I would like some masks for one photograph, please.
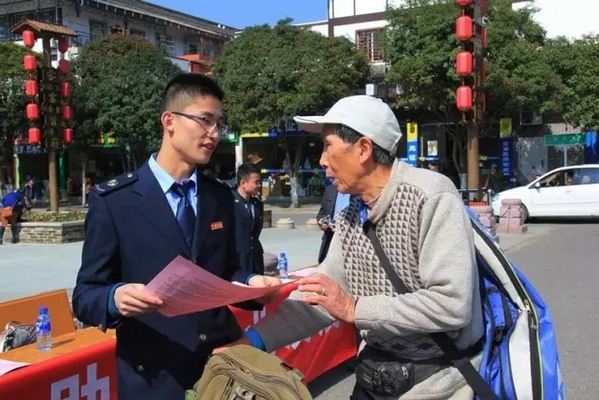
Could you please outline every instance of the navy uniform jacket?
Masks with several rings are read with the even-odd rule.
[[[323,197],[323,202],[319,211],[317,215],[317,221],[327,216],[333,219],[333,217],[337,194],[337,189],[335,185],[331,185],[326,187]],[[319,251],[318,262],[321,263],[325,258],[327,254],[334,232],[332,229],[328,229],[323,232],[323,235],[321,241],[321,246]]]
[[[235,204],[236,236],[237,251],[239,256],[241,269],[249,274],[254,273],[262,275],[264,274],[263,248],[259,240],[259,237],[262,229],[264,208],[262,201],[252,197],[248,202],[254,207],[254,216],[253,219],[246,205],[246,201],[235,189],[233,192]]]
[[[73,307],[76,317],[86,324],[97,326],[103,329],[110,323],[107,310],[109,292],[113,285],[120,282],[148,284],[176,255],[184,256],[210,272],[225,279],[245,282],[248,275],[239,270],[235,249],[233,201],[229,189],[198,172],[198,213],[193,248],[188,248],[176,219],[158,182],[146,162],[136,173],[129,173],[95,187],[90,196],[90,205],[85,224],[86,236],[83,248],[82,262],[73,296]],[[201,374],[207,357],[213,348],[240,338],[241,331],[232,314],[225,306],[216,309],[169,318],[155,312],[124,319],[116,326],[117,340],[116,350],[119,393],[119,400],[140,399],[183,399],[185,389],[190,389]]]

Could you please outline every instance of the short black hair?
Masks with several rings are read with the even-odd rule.
[[[238,184],[241,180],[248,180],[251,174],[256,173],[260,176],[260,169],[253,164],[248,162],[242,164],[238,167],[237,174],[237,180]]]
[[[335,127],[335,134],[339,136],[346,144],[352,145],[356,143],[363,135],[355,130],[343,124],[340,124]],[[373,161],[377,164],[387,166],[392,166],[396,158],[390,152],[384,149],[373,141]]]
[[[193,100],[196,96],[211,96],[222,102],[224,98],[224,92],[217,82],[213,79],[207,76],[195,73],[186,73],[178,75],[169,81],[163,92],[160,112],[162,113],[168,110],[177,111],[182,111],[182,108]]]

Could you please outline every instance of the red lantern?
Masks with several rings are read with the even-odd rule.
[[[72,116],[72,111],[70,106],[68,105],[66,105],[61,107],[61,116],[63,120],[71,120]]]
[[[61,96],[64,98],[68,98],[71,94],[71,87],[69,82],[63,82],[62,84],[61,82],[60,88]]]
[[[71,143],[73,140],[73,129],[69,128],[67,128],[63,130],[63,141],[66,143]]]
[[[69,45],[69,41],[68,37],[61,37],[58,41],[58,48],[59,52],[64,53],[68,51]]]
[[[32,120],[38,120],[40,117],[40,112],[38,104],[34,103],[28,103],[26,107],[26,115],[27,119]]]
[[[40,142],[41,140],[41,133],[40,129],[36,127],[33,127],[28,129],[28,142],[31,144],[36,144]]]
[[[463,41],[467,41],[472,39],[473,33],[473,22],[472,17],[465,15],[459,17],[456,21],[456,36],[458,40]]]
[[[463,112],[471,110],[473,105],[473,95],[472,88],[466,85],[462,85],[457,89],[456,96],[456,104],[458,109]]]
[[[32,48],[35,44],[36,40],[34,32],[29,30],[26,30],[22,32],[23,41],[25,46],[29,48]]]
[[[460,6],[461,7],[466,7],[472,4],[473,2],[473,0],[455,0],[456,5]]]
[[[59,61],[58,68],[59,70],[62,75],[66,75],[68,74],[70,69],[70,65],[68,61],[66,59],[62,59]]]
[[[26,80],[25,83],[25,92],[27,96],[32,97],[36,96],[38,93],[38,85],[36,81],[34,80]]]
[[[28,54],[24,56],[24,69],[29,72],[33,72],[36,70],[37,66],[37,62],[36,57],[30,54]]]
[[[456,59],[456,73],[461,76],[471,75],[473,71],[473,56],[471,52],[462,51],[457,54]]]

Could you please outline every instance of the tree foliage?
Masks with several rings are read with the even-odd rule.
[[[2,60],[2,66],[0,69],[0,113],[1,117],[0,128],[0,160],[6,160],[11,158],[14,139],[19,136],[23,135],[28,125],[25,115],[25,107],[28,101],[24,91],[24,82],[29,76],[23,67],[23,57],[31,51],[22,46],[9,42],[0,42],[0,60]],[[37,54],[38,64],[42,58]]]
[[[401,84],[407,93],[402,101],[407,106],[443,113],[452,121],[459,117],[455,105],[455,91],[461,80],[455,73],[455,56],[461,47],[455,36],[455,21],[460,12],[452,0],[413,0],[410,7],[390,11],[389,19],[390,23],[386,32],[385,55],[392,65],[388,80]],[[486,18],[486,27],[488,31],[488,47],[486,53],[488,68],[484,89],[487,96],[488,118],[515,113],[524,110],[538,111],[557,110],[561,104],[562,85],[560,77],[550,66],[540,54],[545,40],[545,32],[532,18],[535,9],[525,8],[513,11],[511,0],[488,0],[489,8]]]
[[[82,48],[74,64],[74,73],[78,80],[78,84],[74,93],[74,98],[77,127],[83,135],[92,135],[112,131],[121,145],[131,150],[137,164],[145,158],[148,152],[158,147],[162,134],[159,115],[159,108],[162,92],[167,82],[178,73],[183,72],[167,59],[164,53],[143,39],[131,36],[114,35],[96,39]]]
[[[455,105],[455,94],[461,80],[455,71],[455,56],[461,49],[461,45],[455,37],[455,23],[460,11],[453,0],[411,0],[407,7],[390,11],[384,46],[385,58],[392,64],[387,80],[403,86],[405,95],[398,100],[398,105],[417,112],[434,113],[438,120],[445,123],[446,132],[453,137],[453,154],[454,164],[459,172],[465,169],[465,127],[459,123],[461,116]],[[483,117],[483,134],[501,117],[515,117],[519,111],[559,111],[567,94],[561,78],[544,56],[545,32],[532,18],[535,10],[531,8],[512,10],[512,0],[489,0],[484,23],[488,33],[488,46],[484,55],[488,66],[484,87],[487,109]]]
[[[231,42],[227,43],[214,72],[225,91],[225,107],[228,117],[228,124],[233,130],[241,132],[265,132],[273,127],[283,132],[285,124],[298,114],[310,115],[322,113],[340,98],[348,95],[365,83],[369,70],[365,56],[357,51],[349,40],[337,37],[328,38],[318,33],[290,25],[291,19],[280,21],[273,29],[267,25],[257,26],[245,29],[241,35]],[[284,133],[281,138],[290,169],[291,181],[291,205],[298,208],[298,171],[302,156],[304,135],[300,139],[292,161],[290,146]]]
[[[550,58],[561,70],[567,86],[568,100],[565,106],[564,119],[570,123],[584,129],[599,130],[599,35],[589,35],[570,43],[562,37],[553,43],[553,51]]]
[[[290,20],[282,20],[273,28],[266,25],[247,28],[240,36],[227,44],[214,71],[226,93],[225,106],[228,116],[228,123],[236,131],[264,131],[283,122],[290,120],[292,116],[302,113],[309,114],[323,112],[340,98],[347,95],[364,83],[368,75],[368,67],[365,57],[354,49],[353,43],[344,38],[327,38],[315,32],[290,25]]]

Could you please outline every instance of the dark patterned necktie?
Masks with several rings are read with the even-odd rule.
[[[174,183],[171,188],[172,192],[179,196],[180,200],[177,207],[176,218],[178,222],[188,246],[191,250],[192,247],[195,229],[195,225],[196,217],[191,202],[189,201],[188,194],[190,188],[194,186],[194,181],[189,181],[184,184]]]

